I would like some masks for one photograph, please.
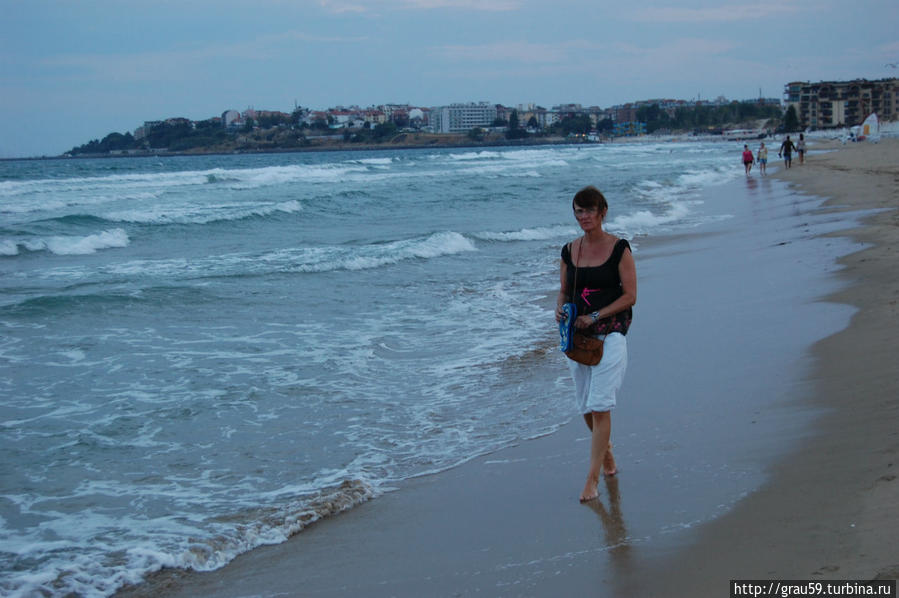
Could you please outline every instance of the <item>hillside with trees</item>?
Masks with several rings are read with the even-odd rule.
[[[729,128],[746,128],[745,125],[762,120],[770,121],[773,129],[781,126],[782,111],[779,106],[749,102],[730,102],[732,103],[716,106],[707,106],[703,105],[677,108],[673,116],[660,108],[658,104],[639,107],[636,112],[637,120],[646,123],[646,133],[688,131],[699,132],[712,130],[713,131]],[[798,125],[798,121],[787,130],[794,131]]]
[[[533,115],[524,124],[517,110],[510,111],[508,121],[499,118],[488,127],[476,127],[465,134],[445,134],[431,133],[421,129],[421,123],[411,123],[406,113],[397,113],[389,120],[375,124],[369,121],[339,124],[333,115],[325,112],[313,112],[297,107],[291,114],[263,112],[245,118],[236,126],[224,126],[222,117],[193,122],[184,118],[173,118],[143,126],[139,134],[113,132],[72,149],[66,155],[80,156],[219,153],[311,150],[318,149],[376,149],[384,146],[397,147],[522,144],[537,143],[585,142],[586,138],[612,139],[614,125],[612,118],[593,112],[567,113],[549,127],[541,128]],[[749,101],[714,105],[692,105],[665,110],[658,104],[645,104],[636,109],[636,120],[643,124],[647,134],[715,134],[729,128],[760,128],[791,131],[798,130],[799,122],[792,107],[784,116],[779,106]]]

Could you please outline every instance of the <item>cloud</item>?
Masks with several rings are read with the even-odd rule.
[[[521,6],[521,0],[355,0],[320,0],[319,5],[327,11],[338,14],[353,13],[375,13],[386,10],[421,10],[448,9],[493,12],[502,12],[518,10]]]
[[[717,5],[713,7],[699,8],[671,7],[652,7],[642,8],[633,15],[633,20],[644,22],[669,23],[716,23],[766,19],[791,14],[797,12],[797,8],[785,3],[764,3],[760,4],[746,3],[728,6],[724,5]]]
[[[884,44],[883,44],[878,47],[878,51],[883,55],[892,55],[899,59],[899,41],[896,41]]]
[[[319,3],[322,8],[329,12],[340,14],[349,13],[363,13],[368,12],[370,8],[362,3],[356,2],[348,2],[341,0],[321,0]]]
[[[541,43],[514,41],[503,41],[473,45],[447,45],[433,48],[432,53],[452,61],[463,62],[478,61],[479,65],[489,62],[518,63],[530,65],[537,64],[556,64],[560,66],[580,68],[584,65],[594,65],[600,62],[611,64],[622,64],[648,66],[658,64],[686,65],[693,61],[708,59],[736,49],[737,45],[730,41],[707,38],[683,38],[657,45],[605,42],[596,42],[588,40],[572,40],[556,43]]]
[[[500,12],[517,10],[521,7],[521,3],[515,0],[403,0],[402,4],[409,8],[425,9],[448,8],[496,12]]]
[[[719,57],[723,54],[739,47],[734,42],[709,38],[681,38],[653,47],[641,45],[621,43],[611,44],[608,49],[617,55],[615,59],[632,59],[649,63],[671,63],[688,65],[690,61],[712,57]]]
[[[600,49],[596,43],[579,40],[571,40],[558,43],[539,43],[515,41],[501,41],[484,44],[470,45],[446,45],[432,49],[433,53],[453,61],[469,61],[476,60],[480,62],[494,61],[498,62],[541,63],[562,63],[572,59],[575,54],[590,49]]]
[[[165,81],[184,78],[193,79],[202,68],[210,64],[243,61],[265,61],[283,58],[285,52],[304,44],[353,44],[367,41],[367,37],[347,37],[312,35],[302,32],[291,31],[283,33],[259,37],[249,41],[212,44],[206,46],[127,54],[88,53],[55,55],[39,60],[37,66],[52,73],[59,78],[85,78],[107,81],[111,79],[122,81]]]

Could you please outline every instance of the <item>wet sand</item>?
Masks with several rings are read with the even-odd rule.
[[[777,177],[800,190],[829,198],[825,206],[839,216],[844,210],[882,210],[864,219],[863,225],[839,232],[868,246],[838,260],[843,269],[836,275],[848,285],[825,299],[858,308],[848,328],[821,341],[813,347],[812,393],[803,401],[823,410],[812,433],[792,455],[776,464],[770,482],[723,517],[704,528],[684,551],[667,564],[656,588],[677,587],[686,595],[705,596],[722,595],[727,579],[896,579],[899,575],[899,516],[899,369],[896,354],[899,321],[899,151],[898,139],[884,139],[878,144],[824,145],[836,151],[808,156],[806,163],[779,172]]]
[[[207,573],[166,572],[122,596],[550,596],[583,594],[605,596],[728,596],[728,579],[894,578],[899,570],[896,528],[899,370],[894,355],[899,278],[896,274],[897,214],[859,211],[897,205],[899,142],[890,139],[878,145],[858,144],[830,154],[811,154],[806,164],[766,179],[757,176],[712,190],[705,200],[711,209],[730,216],[698,232],[657,240],[636,240],[640,294],[629,339],[630,367],[612,422],[620,475],[600,484],[600,499],[582,506],[577,499],[587,467],[588,432],[578,416],[556,433],[473,460],[448,472],[403,482],[399,488],[333,519],[316,524],[284,544],[253,550],[219,571]],[[564,365],[548,333],[544,351],[519,368],[521,380],[556,380],[556,392],[566,392]],[[510,405],[510,425],[523,414]],[[834,198],[822,208],[820,196]]]

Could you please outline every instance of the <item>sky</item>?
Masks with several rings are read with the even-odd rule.
[[[112,132],[132,132],[145,121],[177,117],[202,120],[232,109],[292,111],[297,105],[314,109],[399,103],[425,106],[484,101],[512,106],[533,103],[549,108],[565,102],[604,107],[651,98],[692,99],[782,97],[786,82],[899,77],[899,0],[683,0],[677,1],[527,0],[0,0],[0,158],[55,155]]]

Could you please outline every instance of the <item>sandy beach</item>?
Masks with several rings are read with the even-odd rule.
[[[895,273],[899,246],[899,139],[814,150],[803,165],[751,178],[714,190],[704,201],[727,217],[711,230],[656,240],[635,240],[640,291],[631,333],[628,377],[612,422],[620,475],[600,484],[600,499],[582,506],[577,499],[587,467],[588,434],[578,416],[556,433],[470,461],[445,473],[409,480],[396,490],[305,530],[285,543],[250,551],[218,571],[199,573],[168,570],[118,596],[571,596],[728,596],[730,579],[894,579],[899,575],[898,520],[899,375],[894,354],[899,280]],[[510,366],[559,378],[564,365],[549,330],[544,350]],[[523,415],[510,406],[510,424]]]
[[[682,587],[685,595],[720,596],[724,581],[735,578],[784,579],[896,579],[899,575],[899,518],[895,515],[899,499],[899,373],[895,358],[899,289],[896,267],[899,250],[899,139],[883,139],[879,144],[863,143],[829,147],[835,151],[809,156],[804,164],[780,170],[776,176],[802,192],[828,198],[825,207],[837,213],[854,210],[879,210],[864,219],[862,226],[836,232],[862,242],[868,247],[841,258],[838,277],[848,285],[824,299],[857,307],[849,327],[813,346],[812,392],[804,401],[823,410],[812,435],[789,457],[775,465],[770,482],[729,513],[702,530],[690,547],[668,563],[659,588]]]

